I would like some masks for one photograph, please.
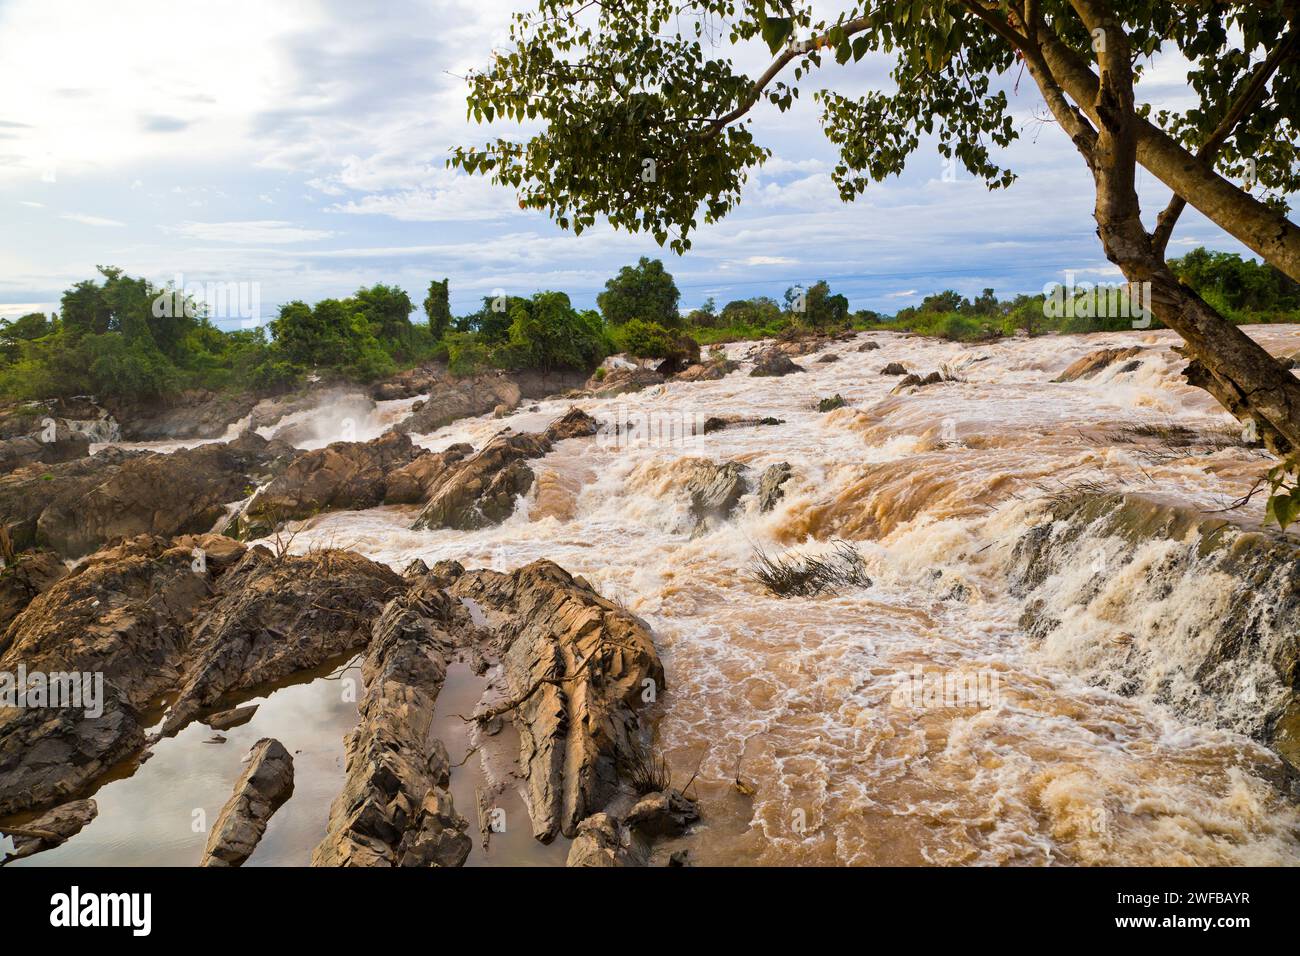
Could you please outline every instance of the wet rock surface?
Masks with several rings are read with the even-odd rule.
[[[1117,362],[1132,358],[1143,352],[1143,348],[1135,346],[1124,348],[1104,348],[1084,355],[1065,369],[1053,382],[1062,383],[1075,381],[1092,377],[1104,369]]]
[[[697,533],[706,528],[713,527],[729,518],[742,496],[749,491],[748,470],[736,462],[717,463],[699,459],[694,465],[693,470],[684,487],[690,501],[689,508]]]
[[[428,388],[414,394],[428,394],[421,405],[395,427],[398,432],[423,434],[432,432],[461,418],[490,414],[500,404],[512,409],[519,404],[522,394],[520,386],[503,375],[489,374],[463,379],[442,378],[428,381]]]
[[[409,592],[391,601],[375,623],[362,674],[366,689],[359,706],[360,722],[345,741],[347,778],[343,789],[331,807],[327,836],[316,849],[311,862],[316,866],[460,866],[472,846],[467,822],[456,813],[449,791],[450,762],[441,743],[430,739],[435,704],[455,648],[473,628],[467,610],[443,591],[436,576],[428,576]]]
[[[485,611],[504,665],[507,702],[475,715],[480,722],[502,714],[512,717],[520,736],[520,771],[526,781],[526,801],[536,838],[548,843],[558,834],[576,837],[579,823],[592,814],[601,812],[624,785],[620,768],[636,754],[642,729],[638,713],[664,691],[664,673],[647,624],[596,593],[584,580],[570,575],[553,562],[541,560],[507,574],[487,570],[462,573],[451,588],[454,595],[473,599]]]
[[[609,370],[603,378],[592,377],[587,384],[587,391],[594,397],[609,397],[637,392],[649,387],[663,383],[666,379],[665,375],[655,370],[638,367],[619,367]]]
[[[238,867],[251,856],[266,829],[267,823],[275,811],[293,793],[293,758],[278,740],[263,738],[254,745],[247,758],[248,766],[235,784],[231,798],[224,806],[212,828],[200,866],[207,867]]]
[[[760,477],[758,492],[760,512],[768,512],[774,509],[779,501],[784,497],[784,484],[793,474],[792,466],[787,462],[782,462],[766,467]]]

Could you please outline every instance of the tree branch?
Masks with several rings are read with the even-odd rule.
[[[1256,106],[1266,91],[1268,81],[1284,59],[1294,51],[1299,34],[1293,25],[1284,37],[1248,80],[1218,126],[1198,149],[1196,158],[1211,165],[1217,154],[1241,120]],[[1166,208],[1158,215],[1153,240],[1157,253],[1163,255],[1179,218],[1186,206],[1186,200],[1175,192]]]

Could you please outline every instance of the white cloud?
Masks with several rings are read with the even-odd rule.
[[[896,299],[907,298],[917,295],[918,291],[914,289],[911,290],[899,291],[886,294],[884,298]]]
[[[97,227],[124,227],[125,223],[113,219],[78,213],[65,213],[60,216],[61,219],[76,222],[85,225]]]
[[[162,231],[201,241],[231,243],[266,244],[282,244],[314,241],[328,238],[334,235],[332,231],[302,228],[287,222],[268,220],[217,222],[208,223],[188,221],[175,226],[164,226]]]

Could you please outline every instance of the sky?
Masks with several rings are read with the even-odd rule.
[[[1077,152],[1052,123],[1029,76],[1004,78],[1021,139],[998,157],[1021,176],[1010,189],[991,192],[959,167],[954,178],[932,143],[923,145],[901,178],[872,186],[853,203],[842,203],[829,177],[837,153],[823,136],[809,87],[791,113],[756,108],[752,130],[774,156],[752,176],[731,216],[694,233],[694,249],[679,257],[644,234],[630,235],[602,225],[575,238],[535,211],[521,211],[511,190],[445,167],[450,148],[480,143],[506,127],[479,127],[466,119],[464,76],[506,42],[510,14],[529,0],[396,0],[372,3],[325,0],[168,1],[0,0],[0,318],[56,309],[62,290],[108,264],[161,283],[235,283],[254,292],[259,321],[268,321],[282,302],[342,296],[377,282],[401,285],[419,305],[431,280],[449,277],[453,312],[471,312],[484,295],[562,289],[578,307],[592,307],[607,278],[642,256],[661,257],[681,288],[683,308],[784,291],[825,278],[857,308],[891,313],[940,289],[1036,293],[1071,269],[1080,279],[1117,278],[1096,240],[1091,180]],[[1138,92],[1157,108],[1186,105],[1186,68],[1169,58],[1157,62]],[[885,61],[871,55],[856,65],[824,67],[814,81],[848,93],[888,84]],[[1241,246],[1189,208],[1171,245],[1171,254],[1198,245],[1245,253]],[[1138,184],[1148,223],[1169,195],[1148,173]],[[767,64],[766,52],[754,49],[738,62],[753,76]]]

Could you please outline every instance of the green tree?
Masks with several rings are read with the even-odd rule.
[[[583,0],[539,0],[537,12],[516,14],[508,45],[471,78],[469,109],[477,119],[528,122],[530,134],[454,151],[450,163],[515,188],[524,207],[546,210],[563,227],[579,231],[606,217],[615,227],[647,232],[681,253],[700,222],[715,222],[735,206],[749,171],[771,153],[754,142],[748,114],[761,101],[785,112],[806,84],[820,105],[825,133],[841,154],[831,176],[846,201],[875,181],[899,174],[926,134],[936,135],[941,153],[995,189],[1015,180],[992,153],[1018,137],[1007,95],[992,82],[1023,68],[1080,155],[1079,174],[1092,180],[1098,234],[1103,250],[1130,282],[1149,283],[1154,313],[1189,345],[1188,380],[1210,392],[1232,414],[1255,423],[1268,445],[1282,452],[1300,446],[1300,380],[1175,276],[1164,258],[1168,240],[1188,203],[1285,274],[1300,281],[1300,229],[1286,218],[1284,198],[1300,190],[1300,62],[1293,0],[1130,0],[903,0],[829,7],[791,0],[588,3]],[[1170,54],[1187,60],[1189,102],[1185,109],[1151,111],[1135,93],[1154,54]],[[1151,232],[1143,224],[1136,186],[1139,163],[1175,193]],[[726,48],[766,47],[771,64],[754,79],[739,70]],[[892,58],[891,84],[880,85],[850,71],[871,51]],[[841,92],[818,70],[845,69]]]
[[[597,303],[606,321],[614,327],[635,318],[658,323],[669,328],[681,326],[682,321],[678,308],[680,294],[671,275],[665,270],[661,260],[641,257],[637,265],[623,267],[616,276],[607,281],[604,291],[597,296]]]
[[[449,302],[449,279],[445,278],[439,282],[435,280],[431,281],[427,295],[423,302],[423,306],[434,341],[440,340],[449,328],[452,319]]]

